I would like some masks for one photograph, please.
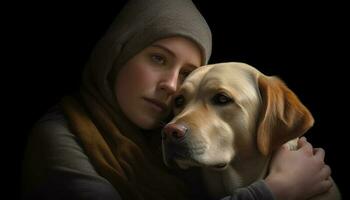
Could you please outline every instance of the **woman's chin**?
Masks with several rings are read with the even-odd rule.
[[[151,118],[148,117],[148,118],[141,120],[140,119],[138,123],[135,124],[138,126],[142,129],[145,130],[150,130],[158,128],[160,128],[162,125],[160,118],[157,119]]]

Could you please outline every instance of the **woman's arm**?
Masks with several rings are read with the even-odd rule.
[[[307,142],[305,137],[303,137],[298,141],[299,150],[289,150],[288,146],[282,146],[273,156],[268,176],[264,180],[258,181],[247,187],[239,189],[234,195],[223,198],[222,200],[297,200],[310,199],[308,198],[327,192],[332,187],[332,183],[330,180],[330,176],[331,172],[329,166],[324,163],[324,157],[325,153],[323,149],[317,148],[314,149],[311,144]]]

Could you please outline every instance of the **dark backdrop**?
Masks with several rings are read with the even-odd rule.
[[[349,23],[346,18],[341,5],[317,3],[291,3],[270,5],[247,3],[243,5],[229,1],[214,1],[222,3],[207,3],[203,1],[194,1],[207,20],[213,32],[213,53],[210,63],[233,61],[245,62],[254,66],[267,75],[276,75],[282,78],[312,112],[316,122],[313,128],[306,135],[315,147],[323,147],[326,151],[326,162],[331,166],[333,175],[346,200],[347,193],[346,176],[347,160],[349,151],[346,139],[348,132],[348,114],[347,79],[345,55],[348,50],[345,25]],[[9,44],[8,51],[12,54],[6,58],[11,60],[3,67],[11,71],[2,75],[7,81],[2,85],[6,87],[4,99],[8,102],[4,105],[9,122],[5,121],[11,131],[7,133],[10,142],[4,145],[15,149],[14,153],[5,153],[3,158],[6,162],[9,170],[14,170],[16,177],[8,181],[7,187],[17,191],[14,195],[18,195],[20,169],[26,138],[33,123],[64,95],[78,89],[81,71],[93,46],[103,34],[125,1],[111,3],[97,2],[71,5],[67,3],[46,3],[14,5],[12,14],[8,14],[8,32],[10,36],[5,38]]]

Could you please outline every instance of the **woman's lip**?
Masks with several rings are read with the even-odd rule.
[[[164,103],[155,99],[148,98],[144,98],[145,100],[155,106],[162,112],[167,110],[167,105]]]

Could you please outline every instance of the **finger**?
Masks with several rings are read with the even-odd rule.
[[[298,146],[301,148],[307,144],[308,143],[306,137],[302,136],[304,137],[299,138],[298,142]]]
[[[307,142],[306,138],[304,137],[302,137],[302,138],[298,140],[298,146],[301,148],[298,150],[301,150],[305,152],[307,152],[308,155],[313,155],[313,148],[311,144],[312,143]]]
[[[331,189],[332,185],[333,187],[333,182],[329,179],[327,180],[325,180],[320,183],[319,186],[320,191],[323,191],[320,193],[327,192]]]
[[[332,188],[333,184],[333,182],[329,179],[327,180],[323,180],[318,183],[314,185],[313,189],[312,189],[314,194],[319,195],[323,194],[323,193],[327,192]]]
[[[327,165],[323,165],[325,166],[321,169],[320,176],[321,180],[328,180],[330,178],[331,174],[331,168]]]
[[[333,184],[333,182],[329,179],[327,180],[323,180],[319,182],[314,185],[313,186],[311,190],[312,190],[313,197],[316,197],[315,199],[318,199],[316,196],[322,195],[323,193],[327,192],[332,188]],[[315,198],[311,198],[313,199]]]
[[[317,159],[324,160],[325,156],[325,150],[322,148],[314,148],[313,151],[313,153]]]

